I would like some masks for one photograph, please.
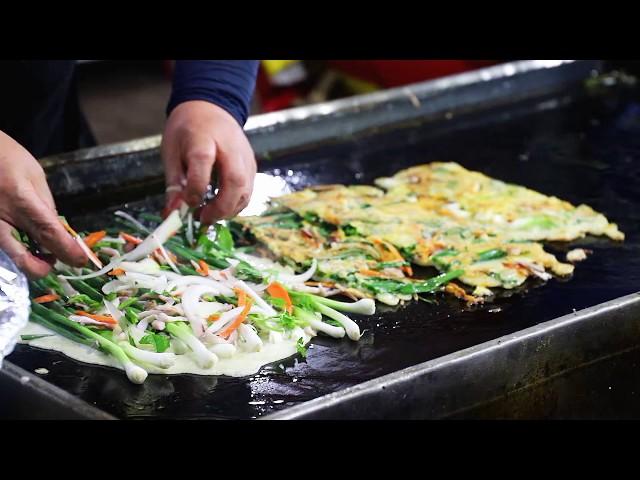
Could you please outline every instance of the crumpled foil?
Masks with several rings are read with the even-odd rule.
[[[28,284],[26,277],[17,268],[5,253],[0,249],[0,367],[1,369],[3,359],[12,352],[18,340],[20,331],[26,326],[29,318],[30,306]]]

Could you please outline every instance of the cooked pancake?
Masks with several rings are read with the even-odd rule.
[[[343,254],[359,244],[373,250],[383,243],[395,249],[394,257],[403,263],[405,258],[418,265],[433,266],[446,273],[459,268],[465,272],[458,280],[474,288],[475,295],[488,295],[492,287],[515,288],[532,276],[549,279],[548,270],[561,277],[573,273],[573,265],[560,262],[535,241],[548,240],[571,240],[588,235],[606,235],[615,240],[624,240],[624,234],[601,214],[585,205],[576,207],[565,201],[519,186],[506,183],[466,169],[455,163],[435,162],[406,169],[391,177],[377,179],[375,183],[381,187],[332,185],[313,187],[272,200],[274,210],[262,217],[250,217],[239,220],[247,228],[279,258],[301,265],[308,264],[313,257],[319,260],[318,277],[344,281],[364,295],[370,295],[362,278],[362,271],[373,272],[381,260],[374,255]],[[384,271],[383,276],[409,272],[405,265],[403,270]]]

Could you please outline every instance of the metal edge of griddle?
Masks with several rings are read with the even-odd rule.
[[[465,412],[520,390],[531,387],[563,373],[585,366],[623,351],[640,347],[640,292],[607,302],[423,363],[315,399],[279,412],[263,416],[260,420],[359,419],[444,419]]]
[[[452,115],[458,116],[510,104],[516,102],[562,92],[582,81],[602,67],[602,62],[597,60],[527,60],[507,63],[411,85],[353,97],[249,117],[245,130],[258,157],[266,158],[277,153],[324,141],[351,137],[364,132],[414,121],[444,121]],[[123,183],[140,184],[161,181],[163,174],[162,163],[158,161],[161,135],[86,149],[40,159],[56,196],[74,196],[103,189],[120,187]]]
[[[3,385],[3,397],[0,402],[0,406],[10,406],[9,411],[0,411],[0,419],[75,420],[117,420],[117,418],[97,408],[39,377],[5,360],[0,371],[0,385]]]

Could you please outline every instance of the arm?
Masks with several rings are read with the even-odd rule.
[[[168,117],[163,137],[162,150],[167,185],[169,189],[167,197],[167,211],[176,208],[182,198],[192,207],[196,207],[201,203],[211,179],[214,167],[219,177],[219,194],[202,210],[201,219],[204,223],[210,223],[218,219],[232,217],[246,206],[251,194],[256,168],[254,153],[241,127],[248,117],[249,103],[254,89],[258,65],[258,61],[176,61],[172,93],[168,108]]]

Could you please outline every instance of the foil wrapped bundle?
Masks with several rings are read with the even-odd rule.
[[[26,277],[17,268],[6,254],[0,249],[0,368],[4,358],[12,352],[15,345],[18,340],[20,331],[26,326],[29,316],[29,296],[28,283]]]

